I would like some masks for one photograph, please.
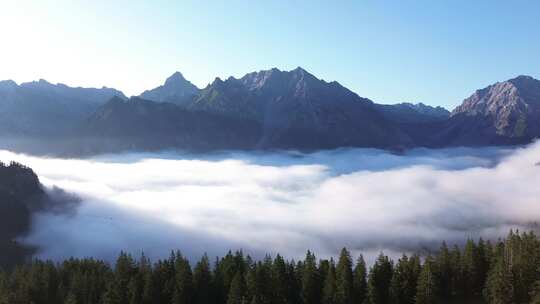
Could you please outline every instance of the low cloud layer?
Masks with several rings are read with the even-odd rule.
[[[138,254],[142,251],[152,257],[165,257],[173,247],[182,250],[186,255],[194,257],[206,252],[212,255],[222,255],[229,249],[242,248],[256,256],[266,252],[280,252],[291,258],[301,257],[308,248],[323,256],[334,254],[343,246],[366,253],[412,251],[437,248],[442,238],[452,243],[471,237],[497,238],[507,233],[510,227],[531,228],[540,218],[540,165],[540,142],[524,148],[443,149],[437,150],[416,149],[401,155],[370,149],[347,149],[310,154],[292,153],[222,153],[201,156],[177,153],[107,155],[85,160],[40,158],[0,151],[0,160],[15,160],[33,168],[47,187],[56,186],[79,196],[82,201],[76,212],[68,214],[39,214],[34,218],[33,232],[24,241],[41,247],[40,257],[57,259],[72,256],[94,256],[111,260],[122,249]]]

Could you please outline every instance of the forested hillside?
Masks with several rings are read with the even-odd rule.
[[[90,258],[82,259],[71,259],[58,264],[48,261],[36,261],[16,268],[10,273],[0,272],[0,304],[48,303],[108,304],[193,303],[197,304],[216,303],[228,304],[255,303],[325,304],[382,303],[540,303],[540,240],[532,233],[518,233],[510,232],[506,239],[495,242],[468,240],[464,246],[448,248],[444,242],[438,252],[425,257],[404,255],[395,262],[382,253],[371,267],[367,266],[362,256],[352,257],[347,249],[343,249],[337,259],[319,260],[309,251],[303,261],[285,260],[279,255],[256,261],[239,251],[214,260],[205,255],[193,265],[179,252],[172,252],[170,258],[153,263],[145,256],[135,259],[127,253],[121,253],[113,267],[104,262]]]
[[[45,193],[42,188],[36,175],[31,169],[23,165],[13,162],[8,165],[0,162],[0,267],[5,267],[11,264],[22,262],[26,256],[31,253],[33,249],[18,243],[17,238],[24,235],[29,231],[31,224],[31,217],[32,211],[41,208],[45,201]]]

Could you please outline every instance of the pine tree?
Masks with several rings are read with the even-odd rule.
[[[353,303],[358,304],[362,304],[366,301],[367,297],[367,269],[365,261],[362,254],[357,259],[356,265],[354,270],[353,283],[353,294],[354,298]]]
[[[336,269],[336,304],[353,304],[353,280],[352,263],[352,259],[350,254],[346,248],[342,248]]]
[[[497,260],[489,273],[484,294],[487,302],[491,304],[508,304],[515,303],[514,298],[514,288],[512,275],[509,262],[507,257],[501,256]]]
[[[141,293],[142,291],[141,282],[138,276],[139,275],[132,277],[128,284],[128,294],[129,304],[141,304]]]
[[[398,261],[394,268],[394,272],[392,278],[390,290],[392,301],[392,303],[399,304],[411,304],[415,302],[416,293],[418,278],[420,274],[420,260],[419,256],[415,255],[410,258],[406,255],[403,255]]]
[[[451,297],[459,299],[463,296],[465,287],[464,284],[465,280],[464,279],[462,263],[462,255],[460,250],[458,246],[454,246],[450,253],[451,267],[451,281],[449,286]]]
[[[477,252],[476,245],[473,240],[469,239],[466,243],[461,258],[461,266],[463,277],[463,284],[462,286],[464,294],[467,299],[473,299],[475,295],[475,288],[479,279],[477,264],[478,259],[477,256]]]
[[[246,304],[247,302],[245,298],[245,285],[243,277],[241,273],[237,272],[232,281],[230,285],[230,289],[228,294],[227,303],[228,304]]]
[[[253,302],[254,301],[258,302],[257,300],[258,295],[257,284],[258,286],[257,277],[257,271],[259,267],[259,264],[255,263],[252,265],[250,265],[245,276],[246,294],[246,299],[247,297],[249,303]]]
[[[175,264],[175,274],[176,272],[175,281],[175,287],[172,304],[192,304],[194,299],[193,294],[193,277],[191,267],[188,260],[179,253],[177,253]]]
[[[144,304],[152,304],[159,298],[159,294],[158,287],[155,281],[154,275],[152,271],[153,270],[146,270],[143,274],[143,283],[141,299],[141,303]]]
[[[193,275],[194,286],[195,296],[195,304],[207,304],[211,303],[212,290],[211,285],[212,281],[212,277],[210,267],[208,256],[204,254],[200,261],[196,264]]]
[[[283,304],[290,303],[289,295],[290,281],[288,277],[288,273],[287,266],[285,261],[281,255],[277,254],[273,262],[272,269],[272,288],[274,291],[274,295],[272,301],[273,304]]]
[[[108,301],[106,304],[128,304],[130,299],[128,293],[130,280],[135,270],[135,267],[133,259],[131,255],[121,252],[116,262],[114,274],[114,278],[113,283],[109,285],[106,296],[105,300]]]
[[[319,268],[319,274],[321,282],[323,282],[323,287],[330,268],[330,260],[326,259],[323,259],[319,261],[319,265],[318,270]]]
[[[530,294],[531,298],[530,304],[540,304],[540,279],[536,281],[536,282],[533,289]]]
[[[258,302],[261,304],[271,304],[272,300],[274,296],[274,292],[272,284],[272,261],[271,256],[267,255],[261,264],[259,261],[259,267],[257,268],[256,275]]]
[[[316,263],[316,259],[315,255],[308,251],[306,257],[302,266],[302,288],[301,292],[303,304],[319,304],[321,299],[321,288],[320,275]]]
[[[389,292],[392,278],[393,270],[393,263],[388,257],[381,253],[375,263],[371,269],[369,276],[368,285],[368,299],[371,304],[386,304],[390,303],[390,294]]]
[[[103,303],[106,304],[123,304],[121,296],[121,289],[119,286],[119,284],[114,281],[109,284],[109,285],[104,295],[104,299]]]
[[[418,280],[416,298],[416,304],[430,304],[439,303],[440,299],[439,293],[439,289],[437,285],[438,280],[437,280],[435,271],[433,270],[435,264],[430,256],[428,256],[425,261],[423,266]]]
[[[475,260],[477,275],[475,284],[474,289],[475,287],[475,294],[481,295],[486,281],[487,280],[487,276],[489,269],[489,259],[490,253],[487,251],[491,250],[490,248],[490,244],[487,244],[481,237],[477,243],[476,250],[476,260]]]
[[[62,303],[67,304],[79,304],[76,297],[73,293],[69,293],[64,302]]]
[[[530,302],[530,293],[534,286],[540,275],[537,270],[540,265],[540,258],[539,254],[540,250],[540,245],[537,238],[532,231],[528,233],[523,232],[518,240],[518,244],[515,244],[514,253],[514,260],[512,263],[512,267],[515,281],[514,286],[515,290],[516,302]]]
[[[212,286],[212,303],[226,303],[229,290],[225,286],[223,276],[223,268],[220,259],[216,257],[214,264],[211,286]]]
[[[337,291],[336,268],[333,260],[329,260],[328,267],[326,277],[324,283],[322,298],[322,304],[337,304]]]
[[[451,286],[452,282],[452,269],[453,271],[452,262],[452,258],[449,250],[447,246],[446,242],[443,242],[436,257],[437,270],[438,284],[440,287],[440,293],[442,298],[446,299],[450,299],[452,295],[452,290]]]
[[[287,303],[294,304],[302,304],[301,289],[302,284],[301,280],[301,276],[302,272],[298,265],[301,263],[295,263],[294,260],[287,263]]]
[[[0,304],[10,304],[9,299],[9,292],[8,277],[6,273],[1,270],[0,271]]]

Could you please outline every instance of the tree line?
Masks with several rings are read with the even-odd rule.
[[[511,231],[506,238],[494,242],[469,240],[462,246],[448,247],[444,242],[436,253],[422,257],[417,254],[408,255],[404,254],[396,261],[381,253],[369,268],[362,255],[353,258],[348,250],[344,248],[337,259],[317,259],[314,253],[308,251],[305,258],[299,261],[286,260],[280,254],[257,261],[237,250],[212,261],[206,254],[193,265],[179,252],[172,252],[169,258],[153,263],[143,255],[136,259],[126,253],[121,252],[113,268],[105,262],[91,258],[66,260],[60,263],[37,260],[0,273],[0,304],[161,304],[365,304],[492,303],[496,304],[517,303],[540,303],[540,239],[532,232],[521,233]]]

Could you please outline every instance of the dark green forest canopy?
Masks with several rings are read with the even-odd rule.
[[[0,267],[20,262],[27,256],[33,252],[32,248],[21,245],[15,239],[27,233],[30,229],[31,215],[32,210],[41,208],[43,203],[45,194],[37,176],[30,168],[16,162],[12,162],[8,165],[0,161],[0,263]]]
[[[314,253],[308,251],[304,260],[286,260],[280,255],[273,257],[269,256],[257,261],[239,251],[211,260],[206,254],[193,264],[179,252],[172,252],[169,258],[153,263],[143,255],[136,259],[126,253],[121,252],[114,266],[94,258],[70,259],[59,263],[38,260],[19,266],[8,272],[0,272],[0,304],[50,303],[107,304],[147,304],[154,303],[177,304],[239,304],[243,303],[296,304],[463,303],[540,303],[540,240],[533,232],[521,233],[511,231],[506,238],[495,242],[468,240],[463,247],[454,246],[450,248],[443,242],[439,251],[432,255],[424,256],[403,254],[399,259],[393,260],[382,253],[369,268],[361,255],[353,257],[345,247],[337,258],[317,259]]]

